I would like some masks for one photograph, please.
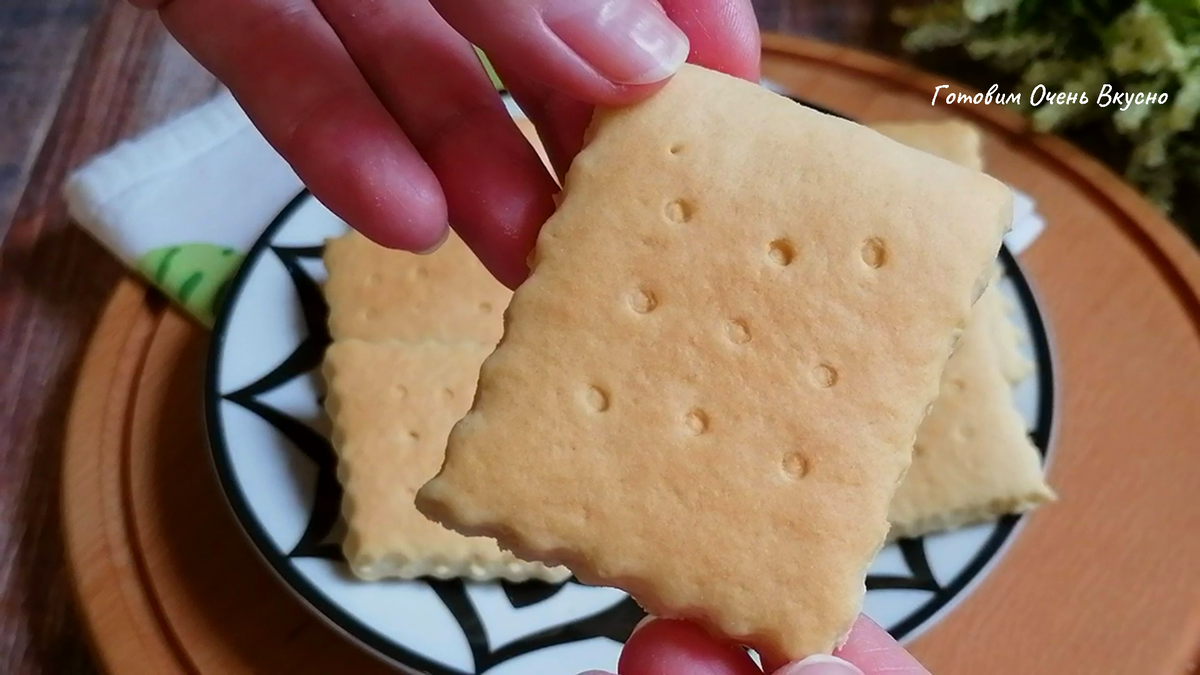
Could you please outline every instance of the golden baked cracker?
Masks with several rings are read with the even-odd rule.
[[[416,339],[473,340],[494,345],[503,331],[501,317],[512,293],[493,277],[459,237],[453,233],[437,251],[426,256],[384,248],[356,232],[351,232],[327,242],[324,258],[329,277],[324,289],[330,310],[329,327],[333,339]]]
[[[750,83],[688,65],[658,93],[639,105],[596,113],[586,146],[567,173],[561,206],[540,232],[530,278],[517,291],[506,315],[506,335],[482,368],[475,405],[452,432],[443,469],[417,493],[420,511],[464,533],[491,535],[523,558],[566,564],[583,581],[627,589],[652,615],[690,618],[769,656],[792,659],[829,650],[845,635],[861,606],[866,569],[886,537],[888,504],[909,459],[917,427],[937,393],[940,374],[1011,219],[1011,193],[996,180],[901,145],[869,129],[801,106]]]
[[[1028,337],[1013,321],[1012,314],[1018,310],[1008,297],[1002,295],[997,303],[997,311],[988,312],[984,318],[990,322],[990,333],[993,339],[1001,369],[1010,384],[1017,384],[1034,372],[1034,363],[1022,352],[1021,345],[1027,341]]]
[[[889,508],[890,538],[912,537],[990,520],[1002,515],[1027,511],[1055,498],[1044,479],[1039,453],[1028,437],[1023,419],[1013,402],[1010,384],[1001,370],[997,345],[989,332],[998,321],[1005,321],[1000,290],[993,284],[974,306],[973,316],[943,374],[940,395],[918,431],[912,463]]]
[[[1045,482],[1039,455],[1027,436],[1024,422],[1014,405],[1009,384],[1023,380],[1033,368],[1020,350],[1020,332],[1009,317],[1005,298],[996,287],[1002,271],[997,264],[992,271],[990,287],[976,304],[961,343],[946,365],[939,396],[918,432],[912,464],[894,498],[888,517],[892,525],[888,538],[913,537],[989,520],[1002,515],[1027,511],[1054,498]],[[910,146],[979,170],[982,166],[980,135],[975,127],[964,122],[896,123],[872,125],[881,132]]]
[[[571,574],[566,570],[522,561],[498,547],[495,541],[481,537],[464,537],[429,520],[414,508],[415,491],[439,470],[450,427],[469,409],[479,368],[491,347],[472,343],[447,344],[433,341],[413,342],[369,342],[353,339],[335,342],[327,351],[323,369],[328,383],[326,405],[333,423],[333,441],[338,457],[338,473],[345,490],[343,509],[348,531],[343,548],[352,571],[361,578],[373,580],[385,577],[415,578],[423,576],[492,579],[562,581]]]
[[[1005,377],[1012,385],[1022,381],[1034,371],[1034,363],[1026,357],[1021,348],[1022,344],[1027,341],[1027,335],[1014,323],[1013,314],[1019,310],[1014,301],[1003,293],[997,293],[997,298],[991,310],[973,315],[973,319],[987,323],[987,332],[993,343],[996,358]],[[1004,274],[1001,267],[998,263],[994,268],[991,285],[997,285]]]
[[[946,120],[942,121],[900,122],[875,123],[869,126],[877,131],[904,144],[938,156],[966,167],[979,171],[983,171],[982,137],[977,127],[967,122],[959,120]]]

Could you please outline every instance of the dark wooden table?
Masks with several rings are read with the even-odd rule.
[[[59,191],[66,175],[90,156],[212,96],[218,85],[163,30],[155,16],[141,13],[116,0],[3,0],[0,4],[0,380],[0,674],[95,672],[72,602],[59,533],[59,479],[64,426],[81,353],[90,332],[121,271],[120,264],[68,220]],[[809,35],[895,54],[898,33],[888,22],[885,0],[754,0],[763,29]]]

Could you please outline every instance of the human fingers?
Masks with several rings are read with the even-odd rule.
[[[642,625],[630,636],[623,649],[619,660],[618,671],[621,675],[763,675],[761,671],[744,649],[718,640],[694,623],[680,620],[654,619]]]
[[[647,95],[679,69],[689,53],[688,37],[669,19],[655,0],[431,0],[436,9],[463,35],[486,52],[494,65],[550,86],[576,100],[613,105],[625,104]]]
[[[760,75],[761,37],[751,0],[660,0],[665,13],[688,37],[691,44],[688,62],[756,82]]]
[[[435,8],[456,30],[486,52],[494,68],[536,127],[556,173],[561,177],[582,144],[583,133],[590,122],[593,104],[621,105],[648,95],[681,66],[688,54],[687,38],[653,0],[430,0]],[[541,218],[512,219],[504,240],[486,249],[472,246],[482,258],[493,254],[505,263],[502,279],[511,285],[527,273],[525,262],[542,224],[552,211],[551,191],[528,212],[543,214]],[[458,200],[450,196],[451,211]],[[485,261],[497,269],[500,263]]]
[[[540,54],[527,50],[492,56],[492,60],[513,97],[536,125],[557,173],[561,177],[583,143],[583,135],[591,119],[593,103],[604,102],[594,96],[581,96],[569,86],[532,76],[541,58]],[[749,0],[660,0],[666,15],[683,30],[691,45],[689,62],[757,82],[761,47],[756,19]],[[638,96],[650,93],[643,87],[633,93]]]
[[[450,224],[494,275],[512,288],[527,277],[526,258],[541,225],[553,213],[556,184],[531,146],[516,127],[479,62],[472,45],[450,27],[426,0],[315,0],[318,7],[333,28],[366,79],[435,174],[445,196]]]
[[[852,629],[847,643],[834,653],[839,657],[853,663],[869,675],[876,673],[886,673],[890,675],[930,675],[927,670],[885,630],[865,615],[860,615]]]
[[[371,89],[331,27],[309,0],[139,0],[140,4],[157,8],[165,25],[190,53],[227,85],[255,125],[323,204],[364,234],[382,245],[419,252],[437,246],[446,236],[447,206],[436,176]]]
[[[509,93],[534,125],[555,173],[561,181],[574,158],[582,147],[584,135],[591,121],[594,108],[591,104],[572,98],[554,88],[532,79],[517,71],[509,71],[503,65],[495,67]]]
[[[845,644],[832,655],[816,655],[795,663],[783,666],[774,671],[774,675],[874,675],[878,674],[897,675],[929,675],[928,671],[922,666],[886,631],[864,615],[860,615],[853,626]]]

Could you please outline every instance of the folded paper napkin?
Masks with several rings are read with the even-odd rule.
[[[124,142],[88,162],[70,177],[64,189],[70,215],[110,251],[204,325],[211,326],[223,288],[232,278],[245,254],[273,218],[304,188],[297,176],[252,125],[231,95],[224,91],[213,100],[133,140]],[[1014,213],[1014,228],[1005,242],[1017,254],[1038,236],[1045,225],[1028,196],[1017,191]],[[506,95],[504,100],[515,117],[523,115]]]

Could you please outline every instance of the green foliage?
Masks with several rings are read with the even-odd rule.
[[[1200,0],[936,0],[933,4],[896,10],[893,18],[907,29],[903,45],[912,52],[955,47],[998,72],[1018,77],[1017,91],[1023,92],[1020,107],[1041,131],[1062,131],[1099,121],[1120,146],[1124,175],[1167,209],[1175,195],[1200,189],[1200,127]],[[1168,93],[1168,103],[1101,107],[1095,98],[1106,83],[1118,92]],[[1028,93],[1039,83],[1049,90],[1087,93],[1089,104],[1032,106]]]

